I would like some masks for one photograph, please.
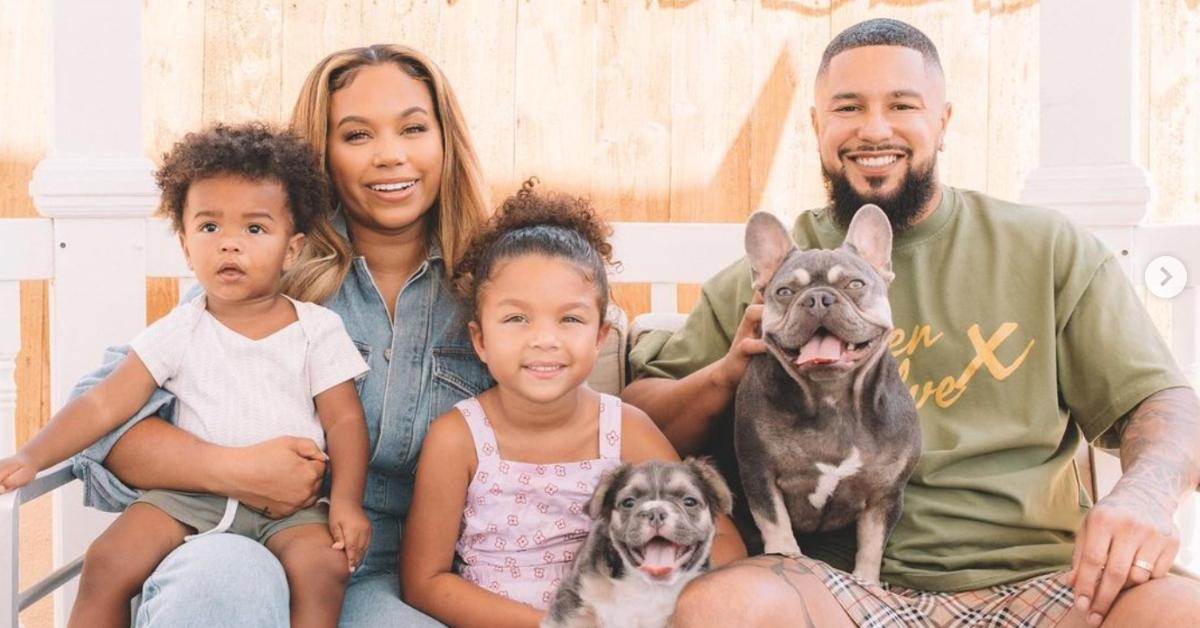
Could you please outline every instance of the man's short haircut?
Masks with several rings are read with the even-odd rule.
[[[944,74],[936,48],[930,39],[918,29],[902,21],[886,18],[877,18],[861,22],[850,27],[838,34],[828,45],[824,51],[818,71],[818,76],[824,75],[832,58],[844,51],[865,46],[897,46],[909,48],[918,51],[924,57],[926,64],[936,68],[940,74]]]

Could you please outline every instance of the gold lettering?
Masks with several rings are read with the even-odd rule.
[[[919,409],[923,407],[930,397],[930,396],[934,394],[937,388],[933,386],[932,381],[926,381],[923,385],[920,397],[916,403],[916,407]]]
[[[971,380],[982,364],[998,382],[1006,379],[1023,363],[1036,340],[1031,339],[1021,354],[1012,364],[1007,366],[1003,365],[995,355],[995,351],[1018,327],[1016,323],[1003,323],[987,341],[982,340],[979,325],[975,324],[968,328],[967,335],[976,353],[976,357],[967,365],[959,379],[959,385],[963,387]]]
[[[1002,323],[988,339],[984,339],[978,324],[971,325],[966,333],[976,354],[958,377],[946,376],[936,383],[932,380],[910,384],[909,391],[919,410],[931,398],[939,408],[948,408],[955,404],[965,392],[969,383],[983,366],[996,381],[1003,381],[1013,374],[1027,358],[1036,341],[1031,339],[1022,352],[1011,364],[1004,365],[996,354],[997,349],[1019,328],[1015,322]],[[911,355],[921,348],[928,348],[940,339],[944,333],[933,334],[931,325],[915,326],[911,335],[907,337],[904,331],[895,329],[889,343],[894,356]],[[911,374],[911,358],[905,357],[898,363],[898,371],[902,380],[907,384]]]
[[[947,376],[942,379],[937,388],[934,399],[935,403],[943,409],[948,408],[954,404],[966,390],[965,386],[960,387],[956,378]]]
[[[898,366],[898,370],[901,380],[907,381],[910,373],[911,367],[911,358],[905,358],[901,360]]]
[[[918,345],[923,344],[925,348],[931,347],[935,343],[944,335],[941,331],[935,336],[931,336],[933,328],[929,325],[925,325],[914,329],[914,332],[905,349],[910,356],[920,347]]]

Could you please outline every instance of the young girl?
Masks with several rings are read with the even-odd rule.
[[[319,306],[289,299],[280,293],[281,276],[298,257],[309,225],[328,205],[327,187],[315,154],[300,138],[255,123],[234,127],[220,126],[189,135],[172,149],[158,175],[164,213],[170,216],[187,259],[204,291],[154,324],[132,341],[129,356],[103,381],[65,406],[16,456],[0,461],[0,491],[23,486],[38,472],[80,450],[137,411],[160,385],[176,396],[178,425],[213,443],[240,448],[286,434],[311,439],[311,456],[323,458],[326,440],[333,473],[329,505],[315,504],[284,518],[272,519],[270,509],[214,495],[161,490],[146,491],[93,543],[85,559],[78,596],[70,620],[70,626],[129,626],[130,601],[160,561],[189,537],[229,531],[262,541],[281,561],[291,590],[292,626],[334,626],[337,620],[346,582],[368,543],[371,527],[361,507],[367,454],[367,433],[354,381],[367,368],[336,314]]]
[[[415,492],[402,541],[402,590],[408,603],[449,625],[536,626],[589,530],[586,504],[603,472],[623,462],[679,458],[644,412],[584,386],[609,327],[604,318],[609,296],[605,269],[612,247],[604,240],[608,230],[585,200],[559,195],[535,195],[529,181],[517,195],[506,200],[483,234],[476,239],[456,271],[456,286],[466,299],[472,344],[498,384],[438,417],[430,426],[418,464]],[[714,562],[721,563],[745,554],[727,518],[713,547]]]

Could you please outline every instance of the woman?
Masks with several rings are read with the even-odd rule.
[[[356,383],[365,409],[372,450],[363,505],[374,527],[371,543],[347,590],[341,626],[437,625],[400,601],[396,571],[402,522],[409,505],[417,453],[432,417],[491,385],[490,376],[475,356],[445,279],[486,213],[478,163],[453,92],[438,68],[426,56],[402,46],[378,45],[336,52],[317,64],[302,87],[291,124],[322,153],[336,201],[328,222],[311,232],[302,263],[285,279],[285,291],[299,299],[319,302],[339,313],[371,371]],[[231,496],[250,507],[277,517],[315,501],[325,466],[310,440],[286,437],[239,449],[225,449],[200,441],[160,418],[134,420],[91,449],[76,463],[93,504],[120,508],[130,486],[205,491]],[[137,625],[287,625],[287,588],[277,561],[261,547],[229,535],[216,535],[185,545],[166,559],[146,584]],[[165,397],[142,412],[165,412]]]

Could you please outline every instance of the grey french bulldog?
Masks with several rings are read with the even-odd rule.
[[[732,495],[718,471],[704,460],[689,458],[681,462],[648,461],[636,465],[624,464],[604,474],[588,506],[594,522],[569,576],[562,582],[540,626],[544,628],[665,628],[669,623],[681,588],[708,569],[719,516],[732,510]]]
[[[844,244],[835,250],[799,250],[781,222],[769,213],[754,213],[748,222],[745,239],[754,288],[762,293],[764,302],[761,329],[768,353],[753,356],[737,391],[735,403],[735,450],[748,507],[763,538],[764,552],[801,556],[795,534],[840,529],[856,524],[857,550],[853,575],[877,583],[885,544],[901,513],[903,489],[920,455],[920,430],[914,402],[902,381],[887,342],[893,326],[888,298],[892,232],[887,216],[875,205],[864,205],[853,217]]]

